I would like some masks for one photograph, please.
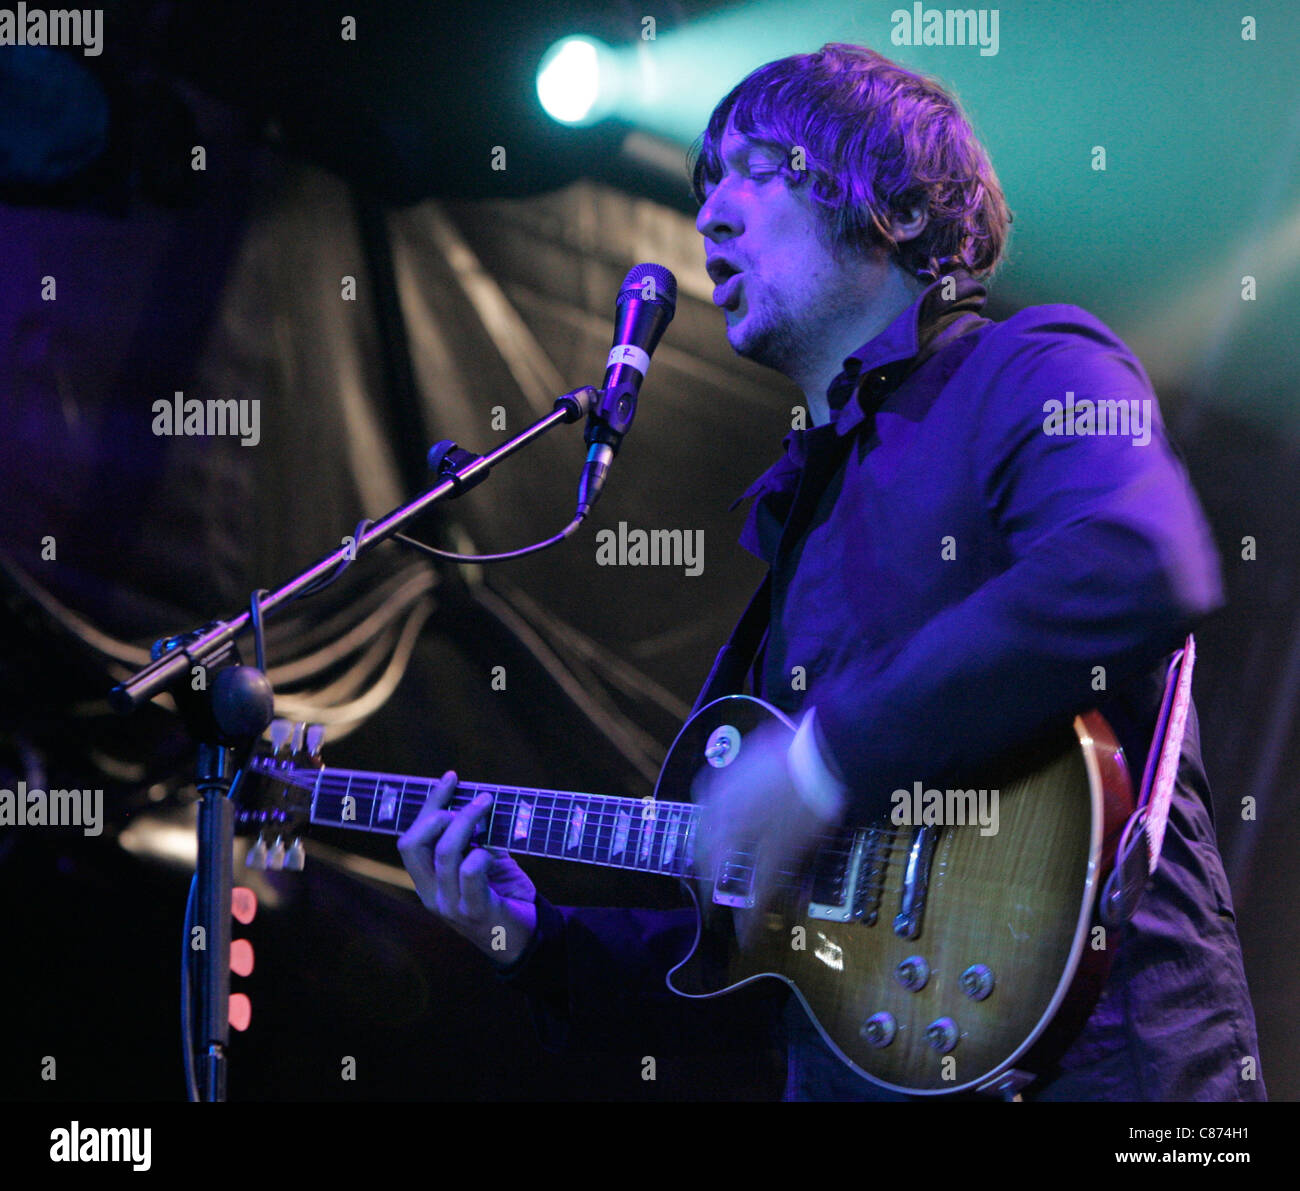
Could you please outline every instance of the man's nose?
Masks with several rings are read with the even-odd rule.
[[[732,203],[726,199],[723,184],[718,184],[704,201],[697,215],[696,226],[699,233],[707,239],[717,242],[732,238],[742,230],[740,218]]]

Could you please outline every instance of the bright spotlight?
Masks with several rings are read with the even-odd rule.
[[[553,45],[543,57],[537,75],[538,98],[547,114],[560,123],[575,125],[591,124],[604,115],[609,109],[608,96],[601,96],[601,59],[608,48],[590,37],[574,36],[565,38]]]

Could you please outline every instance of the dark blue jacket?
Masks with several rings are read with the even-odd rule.
[[[754,692],[790,712],[816,705],[825,745],[860,799],[857,811],[878,814],[889,791],[971,771],[1080,711],[1099,705],[1121,738],[1136,785],[1152,735],[1168,656],[1195,623],[1223,601],[1216,552],[1184,470],[1167,442],[1154,393],[1140,362],[1109,329],[1077,306],[1029,308],[998,324],[981,317],[984,289],[964,273],[935,284],[851,359],[831,389],[832,423],[788,435],[785,455],[744,495],[754,501],[740,541],[772,566],[772,623],[754,672]],[[1044,1099],[1227,1100],[1264,1098],[1254,1026],[1192,713],[1159,868],[1121,941],[1103,998],[1059,1067],[1025,1095]],[[543,1036],[552,1044],[646,1047],[759,1025],[766,1007],[756,1002],[748,1027],[739,1012],[672,1000],[661,977],[691,941],[689,914],[559,909],[543,904],[539,938],[505,978],[529,991]],[[834,1060],[792,997],[781,1011],[790,1057],[788,1097],[890,1099]],[[1087,402],[1123,402],[1125,434],[1088,432]]]

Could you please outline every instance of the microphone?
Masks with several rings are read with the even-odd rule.
[[[603,386],[590,408],[584,440],[590,446],[579,485],[578,517],[585,517],[599,496],[614,457],[635,416],[637,395],[649,366],[650,356],[675,313],[677,290],[675,276],[664,267],[649,263],[637,265],[626,275],[616,300],[616,326]]]

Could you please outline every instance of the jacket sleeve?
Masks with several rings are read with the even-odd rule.
[[[1186,473],[1167,442],[1150,382],[1133,354],[1099,322],[1077,307],[1037,307],[1002,324],[976,374],[969,447],[981,510],[1008,551],[998,574],[927,622],[884,661],[864,658],[809,689],[808,703],[817,707],[823,742],[855,795],[860,814],[879,814],[893,789],[968,773],[1048,726],[1097,704],[1178,645],[1195,622],[1223,602],[1217,553]],[[1136,400],[1140,418],[1127,435],[1049,433],[1053,400],[1063,405],[1072,400]]]

